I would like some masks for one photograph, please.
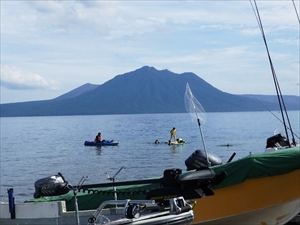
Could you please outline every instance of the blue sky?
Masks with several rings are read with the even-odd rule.
[[[70,91],[86,83],[102,84],[120,74],[132,71],[146,65],[154,67],[159,70],[167,69],[175,73],[192,72],[222,91],[234,94],[275,94],[272,76],[263,40],[250,2],[245,0],[233,1],[138,1],[15,1],[1,1],[1,103],[19,102],[52,99]],[[300,95],[299,76],[299,24],[293,1],[258,1],[257,2],[274,66],[283,94]],[[293,0],[299,13],[299,0]]]

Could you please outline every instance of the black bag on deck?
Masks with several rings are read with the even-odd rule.
[[[268,138],[267,141],[266,148],[283,147],[289,146],[289,142],[288,142],[287,138],[280,133],[278,134],[277,134],[273,136]]]
[[[60,175],[55,175],[47,177],[37,180],[34,185],[35,185],[35,189],[34,198],[39,198],[43,196],[53,196],[62,195],[68,193],[70,189],[69,190],[68,184],[64,181]]]

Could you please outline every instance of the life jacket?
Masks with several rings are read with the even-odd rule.
[[[174,136],[176,133],[176,129],[172,129],[171,132],[172,135]]]
[[[97,135],[95,139],[97,143],[98,142],[101,142],[101,136],[99,136]]]

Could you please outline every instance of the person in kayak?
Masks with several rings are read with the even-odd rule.
[[[176,129],[174,126],[170,131],[171,137],[170,135],[170,140],[171,142],[173,137],[175,143],[176,139]]]
[[[100,131],[95,138],[94,142],[97,143],[97,142],[101,142],[102,140]]]

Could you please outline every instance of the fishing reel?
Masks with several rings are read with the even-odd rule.
[[[138,204],[127,203],[127,204],[124,209],[125,217],[129,219],[136,219],[140,218],[141,214],[143,210],[141,206]]]

